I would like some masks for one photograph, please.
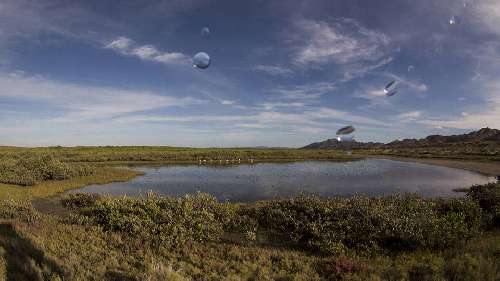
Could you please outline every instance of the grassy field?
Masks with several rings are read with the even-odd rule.
[[[433,146],[428,146],[409,148],[394,148],[382,149],[360,150],[356,150],[354,151],[360,154],[371,155],[383,155],[404,157],[413,158],[429,158],[446,159],[465,160],[488,161],[500,161],[500,147],[497,142],[481,142],[479,143],[467,143],[445,144]]]
[[[425,199],[415,196],[337,198],[323,199],[311,197],[256,202],[247,204],[222,203],[207,195],[174,198],[151,196],[144,199],[102,197],[87,195],[67,195],[62,198],[54,197],[67,190],[90,184],[126,180],[138,175],[133,171],[110,167],[109,164],[155,162],[196,163],[200,160],[235,159],[260,161],[339,160],[359,159],[370,153],[359,152],[353,157],[341,151],[274,149],[201,149],[158,147],[131,147],[21,148],[1,147],[0,155],[0,280],[122,280],[457,280],[500,280],[500,185],[494,184],[471,188],[466,198],[445,200]]]
[[[78,162],[103,163],[113,162],[117,163],[124,162],[187,162],[196,163],[200,160],[225,160],[240,159],[243,161],[250,159],[257,161],[289,161],[309,159],[336,160],[352,159],[356,157],[348,155],[344,151],[330,150],[309,150],[287,149],[250,149],[240,148],[236,149],[200,148],[164,147],[125,147],[69,147],[27,148],[0,147],[0,160],[7,159],[21,155],[49,155],[65,163]]]

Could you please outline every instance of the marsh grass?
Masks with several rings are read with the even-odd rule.
[[[0,279],[13,280],[274,280],[475,280],[500,281],[500,234],[497,222],[500,188],[498,184],[474,187],[469,190],[466,198],[446,200],[425,199],[415,196],[372,198],[365,197],[324,199],[311,197],[301,197],[288,200],[273,200],[244,204],[222,203],[207,195],[202,194],[180,198],[150,196],[142,199],[105,197],[93,195],[68,195],[62,202],[67,207],[65,216],[50,215],[33,208],[30,200],[54,196],[68,190],[90,184],[127,180],[137,175],[135,171],[103,167],[96,168],[92,174],[71,174],[66,178],[58,176],[59,168],[91,162],[109,163],[115,161],[191,161],[207,157],[279,159],[346,159],[339,151],[312,151],[233,149],[197,149],[158,147],[38,148],[33,149],[0,147],[0,163],[17,159],[26,153],[44,165],[26,163],[24,172],[34,169],[35,185],[0,184],[0,211]],[[237,237],[228,241],[227,236]]]
[[[127,181],[141,174],[140,172],[125,169],[109,168],[103,167],[105,168],[96,169],[93,175],[85,176],[62,180],[50,180],[41,182],[31,186],[22,186],[10,184],[0,184],[0,200],[14,200],[18,201],[27,200],[31,200],[37,198],[45,198],[55,196],[71,189],[77,189],[92,184],[102,184],[119,181]]]
[[[10,159],[21,154],[28,154],[33,156],[48,155],[66,163],[73,162],[107,163],[110,162],[118,163],[135,162],[175,162],[196,163],[201,159],[240,160],[247,163],[250,158],[256,161],[287,161],[312,159],[333,160],[341,160],[358,159],[358,157],[346,155],[344,151],[330,150],[315,150],[248,148],[193,148],[171,147],[151,147],[145,146],[129,147],[125,146],[119,147],[108,146],[106,147],[58,147],[36,148],[22,148],[0,147],[0,162],[2,159]]]
[[[150,197],[141,199],[104,197],[93,195],[69,195],[63,202],[74,212],[72,217],[61,218],[37,213],[28,203],[5,202],[0,205],[2,225],[9,224],[4,232],[0,226],[0,249],[11,255],[14,246],[25,245],[9,260],[4,258],[0,264],[4,276],[31,277],[17,280],[409,280],[479,280],[496,281],[500,276],[500,233],[496,230],[484,233],[476,232],[482,212],[477,213],[478,204],[464,199],[448,201],[428,200],[412,197],[403,198],[349,199],[341,203],[315,198],[297,198],[293,200],[267,201],[248,204],[234,204],[220,203],[209,196],[201,195],[181,198]],[[378,243],[381,234],[367,236],[359,221],[372,225],[380,225],[367,219],[382,216],[389,220],[397,216],[400,220],[386,227],[402,226],[422,226],[423,221],[442,227],[439,217],[444,220],[458,215],[462,227],[422,233],[409,241],[416,245],[396,249],[383,243],[373,249],[346,243],[343,252],[318,251],[316,247],[326,241],[319,235],[315,245],[307,242],[316,240],[310,231],[318,227],[333,241],[344,241],[333,236],[346,237],[341,230],[349,229],[352,239],[360,239],[362,245],[370,239]],[[254,228],[260,229],[286,231],[298,241],[286,240],[278,246],[243,239],[239,241],[226,242],[223,238],[223,231],[236,231],[241,234]],[[433,241],[439,236],[449,242],[442,246],[420,241]],[[388,236],[414,237],[405,232],[395,231]],[[268,225],[270,215],[274,221],[283,223],[284,228]],[[165,234],[159,245],[151,242]],[[332,221],[338,221],[338,225],[329,230]],[[29,260],[26,267],[14,266]],[[375,211],[379,207],[379,214],[361,210]],[[386,213],[397,209],[396,214]],[[357,216],[344,215],[353,212]],[[426,210],[421,216],[416,213]],[[328,218],[328,213],[336,215]]]

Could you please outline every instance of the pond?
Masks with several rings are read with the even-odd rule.
[[[223,166],[175,165],[131,167],[146,174],[127,182],[88,186],[81,189],[71,191],[71,193],[95,193],[115,195],[129,195],[133,196],[146,195],[149,191],[163,195],[177,196],[189,193],[204,192],[212,194],[220,200],[237,201],[251,201],[281,197],[292,197],[301,194],[312,194],[320,196],[344,196],[363,195],[374,196],[401,193],[417,193],[427,197],[463,197],[463,193],[455,193],[452,189],[469,187],[475,184],[484,184],[495,181],[495,177],[463,170],[431,165],[380,159],[369,159],[360,161],[344,162],[335,162],[313,161],[289,163],[265,163]]]

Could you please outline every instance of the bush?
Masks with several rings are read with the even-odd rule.
[[[471,187],[467,194],[468,197],[478,202],[478,203],[483,210],[486,215],[487,220],[486,222],[488,226],[492,227],[496,227],[500,226],[500,183],[491,183],[484,185],[478,185]]]
[[[94,195],[71,195],[63,202],[67,206],[76,208],[80,214],[88,218],[79,221],[94,222],[109,230],[123,232],[133,236],[146,238],[151,241],[170,244],[184,243],[186,241],[207,241],[220,239],[224,232],[240,233],[247,240],[255,240],[258,232],[266,232],[271,239],[312,250],[330,254],[345,253],[349,248],[364,253],[373,253],[381,250],[398,251],[421,249],[443,249],[457,244],[478,234],[481,226],[481,210],[476,202],[468,199],[434,200],[413,196],[396,196],[381,198],[369,198],[365,197],[324,199],[313,197],[302,197],[286,200],[273,200],[240,205],[218,202],[214,197],[204,194],[180,198],[150,197],[143,200],[130,198],[99,198]]]
[[[101,197],[97,194],[92,194],[78,193],[76,194],[69,194],[62,198],[61,203],[62,203],[64,207],[66,207],[70,209],[76,209],[81,208],[90,207],[96,204],[96,200],[97,202]]]
[[[39,217],[33,208],[30,203],[19,203],[12,201],[0,201],[0,219],[17,219],[26,222],[32,222],[36,221]]]
[[[392,250],[407,250],[423,248],[445,248],[472,237],[480,231],[481,211],[476,203],[470,200],[456,199],[447,202],[447,203],[424,199],[416,196],[393,196],[385,198],[376,198],[358,197],[350,199],[345,198],[323,199],[311,197],[305,197],[287,200],[275,200],[256,203],[254,207],[247,211],[247,215],[254,218],[258,223],[260,230],[268,230],[286,237],[293,243],[313,250],[317,250],[328,253],[342,253],[348,248],[364,252],[376,251],[382,248]]]
[[[96,172],[93,167],[86,165],[76,165],[63,163],[49,155],[21,154],[10,157],[12,158],[0,160],[0,183],[21,185],[26,186],[31,186],[43,181],[54,180],[62,180],[75,177],[92,175]]]
[[[446,263],[445,268],[445,275],[447,280],[454,281],[473,281],[477,280],[488,281],[495,281],[497,277],[496,273],[498,269],[497,261],[488,259],[481,256],[473,256],[467,253],[459,257],[455,257]]]
[[[130,198],[103,198],[97,199],[90,195],[78,195],[64,201],[66,205],[77,206],[86,206],[80,209],[80,214],[90,218],[105,229],[113,231],[119,231],[133,237],[143,238],[156,244],[169,245],[176,245],[191,241],[210,241],[219,240],[224,232],[225,227],[230,221],[233,216],[234,212],[230,205],[218,203],[214,197],[206,194],[198,194],[194,196],[188,195],[181,198],[174,198],[150,196],[142,200]]]

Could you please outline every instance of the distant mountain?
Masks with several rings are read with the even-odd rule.
[[[487,128],[482,128],[480,130],[465,134],[457,135],[446,136],[438,135],[431,135],[423,139],[411,139],[397,140],[389,143],[384,146],[392,148],[419,147],[436,146],[469,143],[492,142],[500,142],[500,130]]]
[[[321,142],[313,143],[302,148],[303,149],[341,149],[345,150],[354,149],[358,149],[379,148],[381,147],[385,144],[381,143],[374,143],[372,142],[366,143],[354,141],[339,141],[336,139],[328,139],[328,140]]]
[[[448,136],[436,135],[431,135],[422,139],[411,139],[397,140],[386,144],[370,142],[366,143],[354,141],[339,142],[337,139],[331,139],[321,142],[313,143],[302,148],[305,149],[362,149],[385,148],[405,148],[426,147],[454,145],[467,144],[485,142],[500,142],[500,130],[487,128],[482,128],[480,130],[465,134]]]

